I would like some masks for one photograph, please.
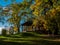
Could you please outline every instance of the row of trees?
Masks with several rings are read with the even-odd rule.
[[[52,33],[53,32],[54,34],[58,34],[58,31],[60,30],[60,21],[59,18],[60,18],[60,0],[24,0],[24,1],[22,1],[21,3],[17,3],[14,0],[13,3],[9,7],[12,7],[10,8],[9,12],[6,13],[5,12],[1,14],[4,14],[6,16],[8,15],[8,17],[10,17],[9,19],[7,19],[9,23],[9,22],[14,25],[14,29],[15,29],[15,31],[21,32],[19,31],[20,30],[20,27],[21,25],[20,25],[20,22],[22,20],[22,17],[26,17],[27,19],[26,20],[32,20],[33,21],[32,27],[34,25],[34,26],[39,28],[39,30],[45,30],[45,31],[49,31],[49,33]],[[14,2],[15,2],[15,3]],[[9,13],[10,12],[10,13]]]

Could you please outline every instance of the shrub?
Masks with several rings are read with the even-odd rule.
[[[6,29],[2,29],[2,35],[6,35]]]

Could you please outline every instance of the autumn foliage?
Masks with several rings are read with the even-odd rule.
[[[12,14],[10,16],[12,17],[7,20],[15,26],[14,29],[14,30],[18,30],[20,27],[20,22],[22,19],[22,17],[26,17],[28,19],[23,18],[25,19],[25,21],[28,20],[27,21],[31,19],[33,22],[32,27],[34,24],[34,26],[39,28],[39,30],[43,30],[42,29],[46,31],[50,31],[54,33],[54,34],[58,34],[58,32],[60,29],[60,20],[59,22],[60,14],[60,1],[58,0],[24,0],[23,2],[19,3],[11,4],[10,7],[11,5]]]

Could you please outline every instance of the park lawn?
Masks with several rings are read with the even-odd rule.
[[[0,39],[0,45],[60,45],[60,36],[51,36],[43,34],[41,34],[30,32],[25,32],[27,33],[22,33],[13,35],[9,35],[3,36],[1,34]]]

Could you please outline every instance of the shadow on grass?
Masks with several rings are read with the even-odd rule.
[[[14,42],[12,41],[12,42],[8,42],[3,40],[5,40],[5,38],[0,38],[0,45],[60,45],[60,42],[59,41],[49,41],[51,39],[54,40],[54,39],[60,39],[60,36],[59,35],[56,35],[55,36],[54,35],[52,36],[52,35],[40,35],[40,36],[38,36],[32,33],[22,33],[22,34],[16,34],[16,35],[13,35],[11,36],[11,35],[6,35],[6,37],[10,37],[14,39],[14,38],[17,38],[18,41],[21,41],[21,42],[18,43],[18,42]],[[20,40],[18,38],[28,38],[28,37],[36,38],[37,40],[35,40],[35,39],[33,40],[33,39],[30,40],[28,39],[28,40],[24,40],[24,39]],[[49,40],[44,40],[44,39],[49,39]],[[26,42],[22,42],[22,41],[26,41]],[[37,38],[38,38],[38,39]],[[29,42],[28,42],[29,41]]]
[[[52,35],[44,34],[40,34],[35,32],[31,33],[27,32],[29,33],[21,33],[23,34],[19,36],[26,37],[31,37],[38,38],[49,39],[60,39],[60,35]],[[35,35],[36,34],[38,35]]]
[[[24,33],[12,35],[5,35],[5,37],[17,38],[20,38],[25,37],[23,38],[30,37],[36,37],[38,36],[33,33],[31,33],[27,32],[29,33]]]
[[[60,39],[60,35],[44,35],[42,36],[38,36],[38,38],[48,39],[52,39],[52,40],[56,39]]]
[[[10,42],[2,41],[0,40],[0,45],[29,45],[31,44],[23,43],[14,42]]]
[[[60,45],[60,42],[54,41],[42,40],[35,40],[37,41],[33,40],[35,41],[31,41],[35,43],[35,45]]]
[[[16,38],[29,38],[27,37],[37,38],[48,39],[52,39],[52,40],[56,39],[60,39],[60,35],[48,35],[42,34],[44,35],[40,34],[38,35],[40,36],[38,36],[33,33],[20,33],[22,34],[10,35],[5,35],[5,37]]]
[[[20,36],[25,37],[35,37],[38,36],[32,33],[22,33],[22,35]]]
[[[30,42],[18,42],[20,43],[16,42],[7,42],[0,39],[0,45],[60,45],[60,42],[49,41],[45,40],[40,40],[42,39],[38,40],[30,40]]]

